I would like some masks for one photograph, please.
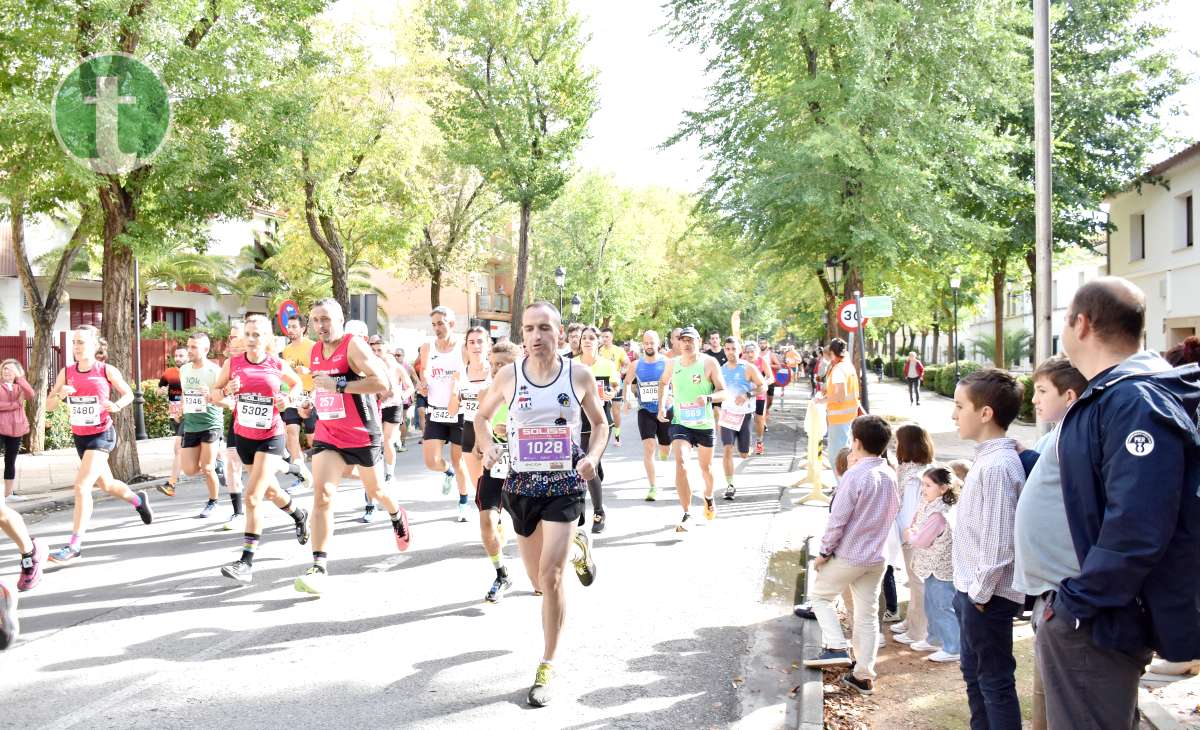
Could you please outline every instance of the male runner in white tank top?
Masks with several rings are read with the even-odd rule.
[[[455,314],[449,307],[438,306],[431,313],[431,327],[435,335],[435,341],[421,346],[418,358],[420,365],[418,391],[427,401],[422,450],[427,469],[444,474],[442,493],[448,495],[452,485],[457,484],[460,503],[466,504],[467,498],[466,478],[461,465],[462,453],[462,426],[460,416],[449,417],[449,401],[453,386],[453,373],[465,371],[462,342],[454,334]],[[443,447],[447,443],[451,444],[449,464],[444,460]]]

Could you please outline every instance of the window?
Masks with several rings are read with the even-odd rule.
[[[70,326],[73,331],[83,325],[90,325],[100,328],[102,316],[102,301],[82,300],[71,298],[70,303]]]
[[[1192,247],[1194,244],[1194,233],[1193,196],[1189,193],[1184,199],[1184,206],[1185,210],[1184,221],[1185,228],[1184,239],[1184,247]]]
[[[1144,260],[1145,256],[1145,214],[1136,214],[1131,216],[1130,221],[1130,261]]]
[[[195,325],[195,313],[193,309],[186,308],[161,307],[157,306],[152,308],[152,322],[164,322],[172,331],[184,331]]]
[[[1059,346],[1060,338],[1057,334],[1052,337],[1052,350],[1051,354],[1058,354],[1059,350]]]

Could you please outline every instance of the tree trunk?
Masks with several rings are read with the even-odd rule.
[[[136,214],[133,198],[125,188],[114,180],[98,190],[104,215],[104,231],[102,293],[102,333],[107,342],[107,362],[126,376],[132,388],[137,388],[132,360],[132,342],[134,337],[140,336],[140,329],[133,320],[134,298],[132,272],[134,255],[132,250],[119,240]],[[135,435],[133,411],[130,407],[112,416],[117,435],[117,443],[109,458],[114,477],[126,482],[141,473]]]
[[[442,272],[439,268],[431,272],[430,287],[430,294],[431,308],[437,308],[440,304],[440,294],[441,288]],[[472,292],[468,292],[468,297],[472,296]],[[470,306],[468,303],[468,310]]]
[[[888,332],[889,360],[894,360],[896,356],[896,349],[895,345],[896,331],[893,329]]]
[[[996,368],[1005,369],[1004,336],[1004,307],[1005,277],[1005,265],[1003,261],[993,258],[992,278],[994,309],[994,327],[995,349],[993,364]]]
[[[520,218],[519,241],[513,292],[511,302],[511,318],[512,322],[510,339],[519,345],[522,341],[522,324],[529,253],[529,236],[531,220],[532,206],[529,201],[522,201],[520,205]]]
[[[928,361],[927,350],[927,346],[928,330],[922,330],[920,333],[921,337],[920,354],[920,358],[924,361]]]
[[[1029,283],[1030,289],[1031,303],[1034,312],[1032,319],[1033,324],[1032,329],[1032,344],[1030,358],[1032,362],[1036,357],[1036,350],[1038,319],[1036,306],[1037,300],[1037,282],[1036,259],[1036,249],[1030,248],[1025,255],[1025,260],[1030,276]],[[1053,301],[1050,306],[1053,307]]]
[[[932,330],[932,342],[931,359],[929,364],[933,365],[937,365],[939,361],[939,349],[940,326],[938,323],[934,323]]]

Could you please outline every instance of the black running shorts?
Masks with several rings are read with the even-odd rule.
[[[336,452],[348,466],[360,466],[370,468],[383,461],[383,453],[380,441],[374,439],[369,446],[348,448],[344,447],[337,447],[329,443],[318,440],[314,441],[312,452],[313,456],[326,451]]]
[[[751,433],[751,425],[754,417],[750,414],[746,414],[739,430],[735,431],[729,428],[722,426],[720,428],[720,436],[722,445],[732,445],[736,444],[738,453],[743,454],[748,454],[750,449]]]
[[[107,430],[98,434],[81,436],[73,434],[74,441],[79,458],[83,458],[84,452],[91,450],[109,453],[116,447],[116,440],[115,429],[110,425]]]
[[[672,442],[679,440],[687,441],[692,447],[703,447],[712,448],[714,445],[714,433],[713,429],[694,429],[678,424],[672,424],[670,427],[671,438]]]
[[[765,414],[766,410],[766,403],[765,399],[763,400],[756,400],[755,407],[755,414],[760,416]]]
[[[266,439],[260,440],[239,437],[236,442],[236,450],[239,458],[246,467],[250,467],[253,463],[257,453],[261,452],[282,458],[285,454],[286,442],[286,437],[281,434]]]
[[[657,412],[651,412],[639,407],[638,412],[638,428],[641,440],[656,439],[659,446],[668,446],[670,442],[670,425],[669,421],[673,416],[673,409],[669,410],[667,416],[669,422],[662,422],[657,419]]]
[[[181,448],[185,449],[196,448],[202,443],[215,443],[221,441],[222,435],[220,428],[195,432],[184,432],[181,445]]]
[[[381,409],[381,419],[383,423],[400,424],[405,415],[403,406],[390,406]]]
[[[475,449],[476,440],[474,422],[463,421],[461,428],[461,445],[463,454],[470,453]]]
[[[531,536],[541,521],[575,523],[585,509],[586,491],[566,495],[543,497],[528,496],[507,492],[503,492],[503,506],[512,516],[514,528],[518,535],[525,537]]]
[[[462,445],[462,434],[463,431],[461,415],[457,423],[450,423],[436,422],[429,418],[427,413],[423,434],[423,438],[427,440],[438,440],[458,445]]]
[[[502,490],[504,479],[492,477],[489,469],[485,469],[478,481],[475,502],[476,506],[480,511],[491,510],[500,510],[503,503],[503,495]]]

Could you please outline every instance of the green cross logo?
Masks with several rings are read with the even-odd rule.
[[[124,174],[149,163],[161,148],[167,137],[171,119],[170,104],[165,85],[151,69],[128,54],[110,53],[88,57],[62,78],[54,97],[52,107],[52,126],[61,147],[76,162],[99,174]]]

